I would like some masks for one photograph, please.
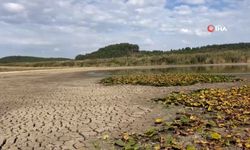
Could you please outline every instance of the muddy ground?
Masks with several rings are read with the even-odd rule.
[[[178,109],[168,110],[159,105],[152,103],[151,99],[161,97],[173,91],[188,91],[203,88],[227,88],[244,84],[249,83],[249,74],[242,75],[241,77],[248,79],[247,81],[235,83],[197,84],[197,85],[181,87],[161,87],[139,86],[122,85],[114,86],[103,86],[97,82],[103,77],[82,71],[65,70],[32,71],[9,73],[0,73],[0,149],[21,149],[26,150],[33,149],[37,150],[42,149],[94,149],[93,143],[107,134],[112,138],[125,131],[133,132],[143,131],[148,128],[157,117],[172,117]]]

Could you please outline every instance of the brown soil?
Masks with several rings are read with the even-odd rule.
[[[142,131],[150,126],[156,117],[173,117],[176,111],[181,109],[167,110],[159,105],[152,103],[151,99],[161,97],[173,91],[189,91],[202,88],[227,88],[244,84],[249,83],[249,76],[244,74],[243,78],[248,78],[246,82],[230,83],[202,84],[197,84],[192,86],[178,87],[162,87],[140,86],[121,85],[115,86],[105,86],[98,84],[100,77],[91,77],[79,69],[74,70],[70,69],[65,69],[61,70],[56,70],[32,71],[9,73],[0,73],[0,149],[22,149],[26,150],[31,149],[93,149],[93,141],[97,140],[107,134],[113,137],[124,131],[134,132]],[[95,70],[93,67],[85,70]]]

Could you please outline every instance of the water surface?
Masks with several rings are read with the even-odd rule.
[[[135,73],[202,73],[221,74],[243,74],[250,75],[250,64],[245,64],[247,65],[223,65],[205,66],[203,65],[199,66],[178,66],[162,68],[158,68],[140,69],[124,69],[120,70],[104,71],[93,71],[86,73],[90,76],[95,77],[107,77],[113,75],[125,75]]]

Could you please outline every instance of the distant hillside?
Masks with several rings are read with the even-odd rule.
[[[76,60],[97,59],[113,58],[122,57],[127,57],[134,56],[138,57],[149,56],[168,55],[175,54],[188,54],[207,53],[227,52],[236,50],[239,51],[243,51],[250,50],[250,43],[238,43],[228,44],[214,45],[210,45],[199,47],[192,48],[188,47],[180,49],[172,50],[168,50],[164,51],[162,50],[144,51],[140,51],[138,45],[131,44],[127,43],[120,43],[122,44],[117,44],[106,46],[108,47],[100,48],[99,50],[89,54],[76,56]]]
[[[139,52],[139,46],[134,44],[124,43],[119,43],[121,44],[117,44],[111,45],[101,48],[95,52],[88,54],[84,55],[80,55],[76,56],[76,60],[92,59],[109,58],[124,57],[133,55],[134,54]]]
[[[52,61],[64,61],[69,60],[71,59],[63,58],[45,58],[39,57],[23,56],[10,56],[6,57],[0,58],[0,63],[12,63],[27,62],[37,62]]]
[[[222,52],[236,50],[243,51],[250,50],[250,43],[235,43],[231,44],[227,44],[215,45],[210,45],[199,47],[192,48],[188,47],[180,49],[167,51],[156,50],[154,51],[140,51],[140,54],[143,55],[154,55],[171,54],[188,54],[203,53],[207,53]]]
[[[38,67],[60,67],[64,66],[73,67],[79,67],[102,66],[136,66],[159,65],[175,65],[182,64],[180,65],[197,64],[213,64],[236,63],[250,63],[250,43],[222,44],[224,45],[210,45],[201,47],[191,48],[188,47],[176,50],[160,51],[139,51],[139,47],[140,46],[126,43],[112,45],[102,48],[95,52],[89,54],[83,55],[78,55],[76,58],[77,61],[73,60],[69,60],[62,58],[52,58],[22,57],[20,58],[16,56],[14,57],[8,57],[0,59],[0,65],[9,66],[15,66]],[[25,63],[27,62],[34,62],[32,63]]]

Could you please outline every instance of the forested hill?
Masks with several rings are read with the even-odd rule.
[[[154,51],[140,51],[140,54],[145,55],[153,55],[170,54],[188,54],[203,53],[207,53],[222,52],[235,50],[240,51],[250,51],[250,43],[235,43],[231,44],[227,44],[215,45],[210,45],[199,47],[192,48],[188,47],[180,49],[167,51],[156,50]]]
[[[37,62],[52,61],[60,61],[71,60],[67,58],[45,58],[39,57],[23,56],[9,56],[7,57],[0,58],[0,63],[11,63],[26,62]]]
[[[216,45],[211,45],[200,47],[190,49],[192,48],[187,48],[180,50],[183,52],[208,52],[223,51],[238,50],[249,50],[250,48],[250,43],[236,43],[232,44],[228,44]]]
[[[107,58],[123,57],[130,56],[139,52],[139,46],[134,44],[124,43],[120,43],[122,44],[117,44],[111,45],[101,48],[94,52],[89,54],[84,55],[80,55],[76,56],[76,60],[92,59]]]
[[[107,58],[126,57],[131,56],[135,56],[139,57],[144,56],[150,56],[174,54],[188,54],[207,53],[205,54],[221,52],[238,51],[250,51],[250,43],[240,43],[228,44],[214,45],[210,45],[199,47],[192,48],[188,47],[180,49],[172,50],[164,50],[166,51],[161,50],[145,51],[140,51],[138,45],[131,44],[127,43],[121,43],[123,44],[118,44],[112,45],[102,48],[99,49],[99,50],[89,54],[76,56],[76,60],[94,59]]]
[[[189,48],[189,47],[176,50],[156,51],[140,51],[138,45],[126,43],[122,43],[101,48],[95,52],[89,54],[83,55],[79,55],[75,58],[82,61],[77,61],[64,58],[43,58],[37,57],[19,56],[15,56],[5,57],[0,59],[0,65],[11,66],[48,67],[71,66],[76,66],[80,67],[87,66],[132,66],[155,65],[185,64],[212,64],[235,63],[250,63],[250,43],[223,44],[221,45],[211,45],[200,47],[193,48]]]

